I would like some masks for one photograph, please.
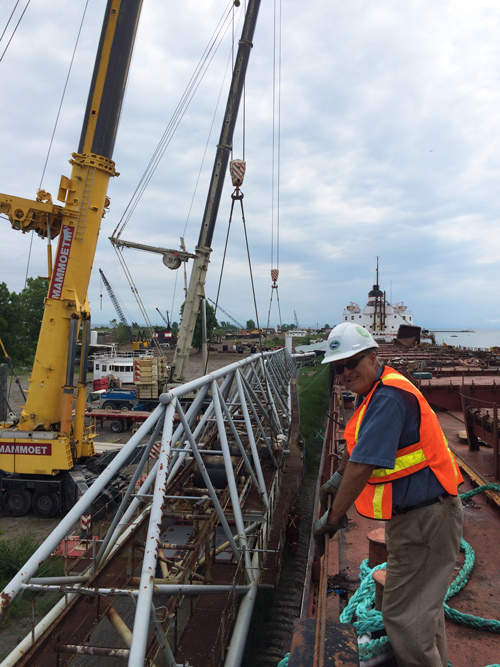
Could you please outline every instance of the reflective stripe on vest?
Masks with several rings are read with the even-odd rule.
[[[427,466],[427,461],[423,450],[419,442],[399,450],[398,449],[394,469],[376,468],[373,472],[369,482],[370,483],[379,483],[382,478],[387,482],[417,471]],[[371,480],[377,480],[373,482]]]

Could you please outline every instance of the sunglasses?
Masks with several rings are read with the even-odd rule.
[[[339,375],[343,374],[345,368],[350,370],[354,370],[358,365],[362,359],[369,355],[371,352],[370,350],[360,357],[352,359],[350,359],[343,364],[334,364],[334,369],[336,374]]]

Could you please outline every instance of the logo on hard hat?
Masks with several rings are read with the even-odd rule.
[[[360,326],[356,326],[356,329],[359,334],[367,338],[370,337],[370,333],[367,330]]]
[[[331,351],[333,351],[337,350],[340,346],[341,344],[339,340],[332,340],[331,342],[330,340],[329,347]]]

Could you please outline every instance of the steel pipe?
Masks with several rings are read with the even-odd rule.
[[[143,667],[148,638],[149,623],[153,594],[153,580],[155,575],[160,537],[163,509],[163,500],[166,490],[173,431],[173,422],[178,401],[174,398],[168,405],[165,411],[165,424],[162,436],[162,443],[158,463],[158,470],[154,486],[154,492],[146,541],[148,546],[145,550],[142,568],[140,585],[134,622],[132,642],[130,648],[129,667]]]
[[[191,449],[202,475],[211,499],[218,516],[220,522],[229,541],[236,559],[239,563],[240,558],[240,554],[237,546],[232,536],[232,532],[229,527],[227,520],[225,516],[210,478],[201,456],[198,451],[196,443],[190,431],[186,427],[186,431],[190,443]],[[179,409],[178,414],[181,422],[184,422],[185,418],[181,409]]]
[[[237,528],[239,543],[244,555],[247,579],[251,582],[253,577],[250,567],[250,557],[248,553],[248,547],[238,493],[236,482],[234,476],[234,471],[232,465],[230,452],[226,434],[219,393],[219,388],[215,379],[211,386],[213,399],[218,426],[220,443],[222,448],[227,480],[231,498],[231,502]]]
[[[125,658],[129,656],[130,652],[129,648],[125,649],[80,645],[55,644],[54,649],[55,653],[79,655],[91,655],[107,657]]]
[[[155,442],[161,428],[161,420],[159,418],[151,435],[147,445],[144,449],[141,459],[134,473],[120,504],[114,516],[111,524],[96,556],[95,563],[97,566],[101,563],[105,552],[115,530],[121,518],[125,512],[131,496],[140,477],[145,464],[149,459],[149,455]]]
[[[1,663],[0,667],[12,667],[24,656],[27,651],[43,634],[52,624],[77,595],[77,592],[65,595],[48,613],[24,638]],[[123,532],[114,548],[118,548],[121,542],[135,529],[137,524],[143,519],[143,513]],[[74,590],[78,591],[78,587]]]
[[[262,495],[262,490],[260,489],[258,481],[254,472],[252,468],[246,452],[236,428],[231,415],[226,405],[222,396],[219,396],[222,409],[225,415],[234,437],[247,469],[255,485]]]
[[[179,595],[195,596],[205,594],[216,594],[232,592],[239,593],[247,593],[250,589],[250,585],[218,585],[196,584],[153,584],[153,578],[151,584],[152,597],[158,595]],[[140,583],[138,589],[104,588],[106,587],[93,588],[64,586],[23,584],[23,590],[63,593],[73,595],[79,594],[91,596],[99,595],[104,597],[115,596],[121,596],[138,598],[142,593]]]
[[[236,667],[240,665],[245,647],[249,628],[258,590],[258,585],[260,577],[260,557],[258,553],[255,553],[252,559],[252,567],[254,574],[254,579],[248,591],[241,602],[231,638],[230,643],[224,664],[224,667]]]
[[[266,486],[260,462],[260,459],[255,440],[251,423],[248,407],[246,403],[246,395],[244,389],[240,371],[237,371],[235,375],[239,394],[240,394],[241,407],[246,427],[255,468],[257,473],[258,481],[266,508],[267,510],[269,507],[269,500]]]
[[[51,534],[34,553],[21,570],[9,583],[5,588],[1,596],[0,609],[0,614],[4,612],[20,592],[22,584],[26,583],[36,573],[43,562],[48,558],[69,532],[85,511],[105,488],[145,435],[154,425],[161,414],[165,412],[165,405],[159,405],[126,445],[124,446],[92,485],[55,528]]]

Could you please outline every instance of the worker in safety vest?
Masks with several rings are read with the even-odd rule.
[[[448,667],[443,604],[459,549],[463,520],[463,509],[457,489],[463,479],[436,416],[423,396],[409,380],[388,366],[379,366],[376,351],[378,345],[367,330],[352,323],[342,323],[330,332],[324,363],[332,363],[343,385],[358,396],[357,409],[345,429],[346,448],[338,469],[329,481],[321,487],[320,498],[326,513],[315,523],[314,536],[319,557],[324,553],[326,536],[332,537],[338,530],[347,526],[347,512],[353,503],[360,514],[367,517],[387,521],[385,530],[388,555],[382,610],[384,624],[399,667]],[[325,506],[329,495],[333,498],[330,510]]]

